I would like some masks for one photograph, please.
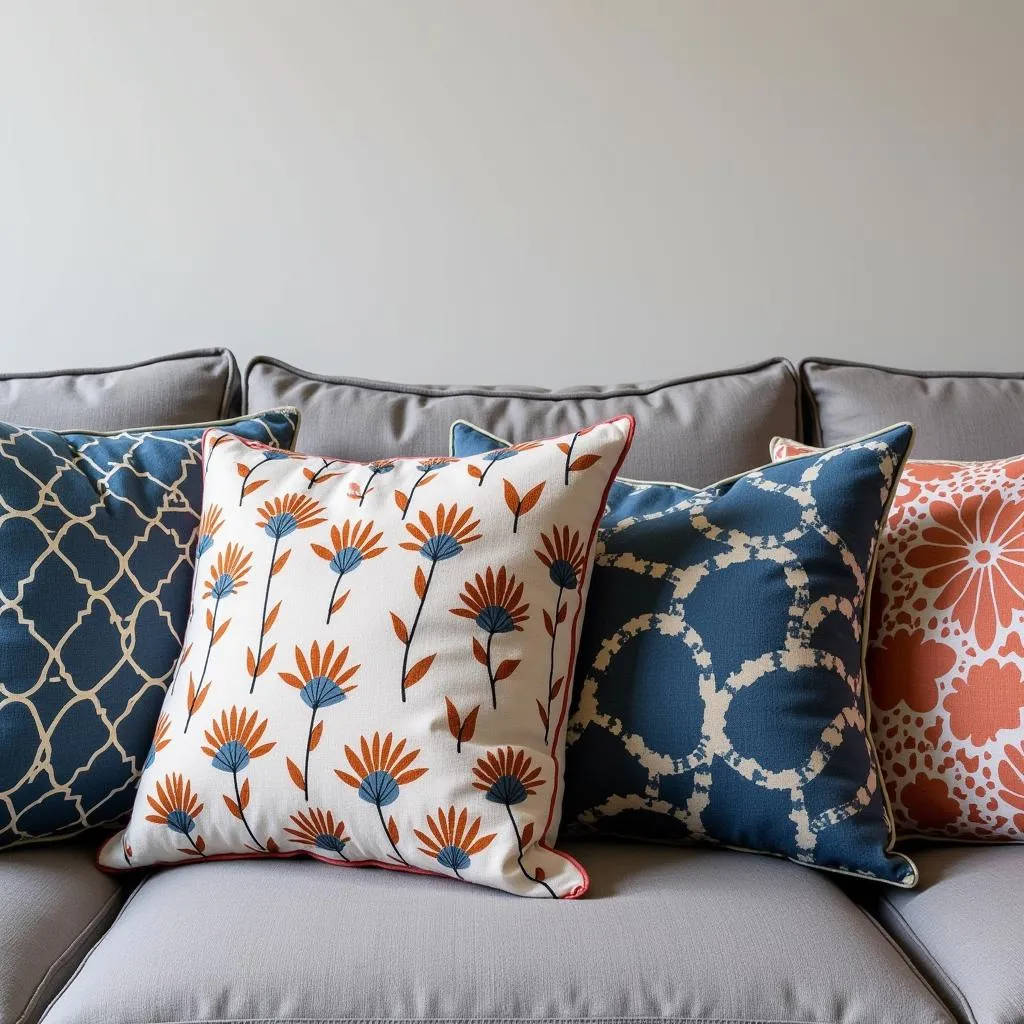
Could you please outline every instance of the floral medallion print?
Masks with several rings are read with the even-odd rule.
[[[867,666],[872,699],[873,732],[899,833],[972,840],[1024,840],[1018,761],[1024,737],[1024,477],[1021,458],[987,462],[909,462],[901,479],[881,541],[874,589]],[[806,450],[787,441],[774,446],[776,458]]]
[[[104,844],[100,866],[115,871],[222,858],[310,856],[337,866],[376,866],[499,888],[525,897],[574,899],[587,889],[584,869],[554,846],[560,824],[565,738],[573,671],[602,509],[632,436],[632,419],[621,417],[556,438],[514,445],[492,457],[391,457],[366,463],[292,454],[281,458],[264,446],[210,431],[204,440],[205,500],[194,547],[200,568],[181,656],[149,745],[132,819],[125,831]]]

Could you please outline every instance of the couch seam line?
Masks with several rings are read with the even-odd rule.
[[[962,1004],[961,1009],[965,1010],[970,1024],[977,1024],[977,1020],[970,1002],[960,988],[949,975],[946,970],[919,936],[901,912],[891,901],[887,895],[881,894],[881,899],[898,919],[902,927],[926,960],[934,966],[938,975],[942,977],[948,984],[950,989],[958,996]]]
[[[28,1018],[29,1013],[45,988],[53,973],[75,951],[80,948],[86,938],[93,933],[98,923],[104,918],[109,916],[111,905],[116,903],[121,894],[114,891],[103,905],[83,927],[75,937],[68,943],[60,954],[51,964],[29,996],[14,1024],[23,1024]]]

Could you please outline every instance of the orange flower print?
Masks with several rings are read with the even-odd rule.
[[[432,815],[427,815],[427,826],[430,834],[416,829],[414,833],[421,843],[420,852],[434,859],[443,867],[450,869],[457,878],[462,878],[461,872],[470,867],[472,857],[490,845],[497,833],[480,836],[481,818],[477,817],[470,825],[468,809],[463,808],[456,819],[455,806],[450,806],[447,812],[438,807],[436,821]]]
[[[591,431],[594,427],[587,427],[573,434],[571,442],[559,442],[558,448],[565,455],[564,478],[564,485],[568,485],[571,473],[583,471],[597,463],[602,457],[597,454],[586,454],[573,458],[573,453],[578,439]]]
[[[223,511],[221,506],[215,503],[204,509],[197,532],[195,561],[197,565],[202,556],[212,547],[215,541],[215,536],[223,525]]]
[[[424,767],[411,767],[421,751],[417,748],[405,754],[406,739],[393,744],[393,735],[389,732],[382,741],[379,732],[375,732],[371,741],[361,736],[359,755],[346,744],[345,754],[354,775],[336,768],[335,774],[348,785],[357,790],[359,798],[375,806],[382,826],[394,851],[393,859],[403,864],[408,864],[398,849],[399,835],[397,824],[392,816],[386,823],[381,809],[395,802],[398,798],[402,787],[418,779],[429,770]]]
[[[156,797],[147,794],[147,801],[154,813],[146,815],[146,820],[154,824],[166,827],[173,833],[185,837],[190,847],[178,847],[179,851],[192,856],[205,856],[205,842],[201,836],[193,837],[197,819],[205,807],[192,790],[190,782],[179,773],[165,775],[163,782],[158,781],[156,785]]]
[[[257,679],[270,667],[276,647],[274,643],[264,654],[264,642],[274,623],[281,605],[280,601],[272,608],[268,608],[272,578],[282,571],[291,553],[291,548],[278,556],[279,543],[296,531],[312,528],[325,522],[324,514],[326,510],[319,502],[305,494],[293,493],[269,500],[259,509],[256,523],[272,541],[270,564],[265,587],[260,632],[255,650],[246,648],[246,668],[251,678],[250,693],[254,692]]]
[[[394,611],[390,613],[395,634],[404,647],[401,681],[401,698],[403,703],[407,700],[406,691],[425,676],[434,661],[435,654],[426,655],[409,667],[409,657],[415,635],[438,563],[458,556],[468,544],[479,540],[482,535],[474,532],[479,525],[479,519],[473,520],[474,507],[470,506],[460,513],[458,506],[454,504],[447,508],[442,504],[438,504],[433,520],[425,511],[419,513],[419,523],[406,523],[406,530],[415,540],[400,543],[401,548],[416,552],[429,562],[429,571],[425,574],[420,566],[416,568],[413,580],[413,588],[418,599],[418,605],[410,627]]]
[[[902,804],[910,818],[915,821],[920,829],[939,831],[954,823],[960,817],[960,805],[950,794],[946,783],[941,779],[932,778],[920,772],[913,781],[904,786],[900,794]]]
[[[529,603],[522,602],[524,584],[517,581],[514,574],[508,574],[505,567],[500,567],[497,572],[488,566],[485,575],[475,574],[475,582],[466,582],[463,591],[459,596],[464,606],[450,609],[453,615],[471,619],[487,635],[486,647],[477,637],[473,638],[474,656],[487,670],[493,708],[497,708],[496,683],[510,677],[520,663],[518,659],[504,659],[495,669],[492,664],[492,646],[495,635],[523,630],[522,623],[528,620]]]
[[[890,636],[883,637],[880,643],[868,648],[868,677],[872,698],[878,708],[888,711],[893,710],[902,700],[913,712],[926,713],[937,707],[939,693],[937,680],[951,671],[956,662],[956,652],[947,645],[933,639],[925,639],[925,632],[919,629],[912,632],[900,630]]]
[[[1024,707],[1024,681],[1019,668],[1009,661],[1002,665],[994,658],[979,664],[971,665],[966,680],[956,679],[953,683],[953,691],[943,700],[943,706],[950,716],[950,729],[957,739],[964,740],[969,737],[972,744],[980,746],[996,738],[998,731],[1019,728]]]
[[[987,651],[995,641],[998,627],[1010,626],[1016,612],[1024,608],[1024,503],[1007,500],[995,489],[986,494],[969,496],[959,505],[940,501],[932,504],[931,513],[937,524],[922,530],[922,544],[910,548],[906,563],[915,568],[928,570],[924,576],[925,586],[942,590],[935,603],[939,609],[951,609],[953,617],[965,632],[972,632],[981,648]]]
[[[1007,744],[1004,749],[1006,760],[1000,763],[998,772],[1000,784],[1005,788],[1000,789],[999,794],[1002,799],[1019,811],[1013,816],[1014,826],[1024,834],[1024,745],[1017,747]]]
[[[310,808],[307,813],[300,812],[291,816],[291,820],[296,827],[283,830],[292,837],[294,842],[322,852],[335,854],[342,860],[347,860],[344,851],[350,840],[345,833],[345,823],[339,818],[336,822],[332,811],[315,808]]]
[[[565,620],[568,606],[561,602],[565,590],[575,591],[580,587],[586,563],[586,550],[578,531],[570,531],[568,527],[552,526],[550,538],[547,534],[541,533],[543,550],[535,549],[535,554],[548,569],[549,577],[558,588],[553,616],[544,610],[545,627],[550,639],[549,671],[546,706],[538,702],[538,712],[545,729],[545,743],[549,738],[551,705],[564,683],[564,677],[554,678],[556,637],[559,625]]]
[[[337,598],[337,591],[343,577],[361,566],[364,561],[377,557],[386,551],[386,547],[378,545],[383,535],[382,531],[376,531],[372,520],[364,524],[360,519],[353,522],[346,520],[340,529],[335,525],[330,530],[331,548],[315,543],[310,545],[314,553],[328,562],[330,569],[337,577],[332,588],[325,623],[330,624],[332,615],[341,608],[348,595],[347,591],[341,598]]]
[[[154,762],[158,754],[171,743],[169,736],[171,721],[168,713],[162,712],[159,716],[154,736],[145,761],[143,770],[147,770]]]
[[[275,742],[260,743],[268,724],[266,717],[261,723],[257,712],[232,706],[230,712],[222,711],[219,719],[214,719],[209,730],[204,733],[206,744],[200,749],[210,758],[213,767],[232,776],[235,799],[223,794],[225,804],[233,816],[239,819],[254,842],[262,851],[267,849],[254,835],[245,814],[250,798],[250,788],[248,778],[239,786],[238,776],[253,760],[265,755],[273,749]]]

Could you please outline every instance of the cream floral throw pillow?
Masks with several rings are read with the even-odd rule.
[[[217,524],[201,554],[182,657],[169,690],[127,829],[104,844],[100,865],[113,870],[237,857],[310,855],[334,864],[374,865],[457,878],[531,897],[577,897],[587,889],[587,875],[577,863],[552,847],[559,826],[566,711],[598,524],[610,485],[632,440],[633,421],[625,416],[568,435],[471,458],[388,459],[362,464],[273,451],[215,430],[205,437],[204,522]]]

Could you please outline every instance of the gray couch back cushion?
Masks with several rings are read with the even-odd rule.
[[[249,409],[295,404],[301,411],[300,446],[305,452],[361,460],[397,455],[447,454],[451,421],[462,417],[511,442],[555,435],[620,414],[631,413],[637,420],[636,437],[624,467],[625,476],[703,485],[767,462],[770,439],[776,434],[793,435],[799,428],[798,383],[792,366],[781,358],[733,371],[655,383],[567,388],[414,386],[347,378],[318,376],[260,356],[247,367],[246,403]]]
[[[929,373],[826,360],[806,360],[800,367],[806,402],[807,439],[812,443],[828,446],[864,435],[897,421],[911,421],[917,428],[913,457],[921,459],[957,459],[978,460],[1011,457],[1024,452],[1024,374]]]
[[[56,430],[80,429],[92,431],[107,431],[131,427],[175,425],[217,420],[235,416],[240,410],[240,375],[234,356],[225,349],[205,349],[118,367],[56,371],[43,373],[0,375],[0,419],[7,422]]]

